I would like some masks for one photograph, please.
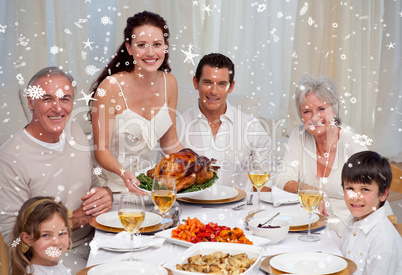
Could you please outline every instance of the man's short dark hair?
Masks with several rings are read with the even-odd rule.
[[[371,184],[374,180],[379,187],[379,195],[383,195],[386,191],[386,190],[390,188],[392,180],[392,172],[391,167],[388,161],[378,153],[371,151],[364,151],[353,154],[344,165],[342,171],[342,186],[344,189],[344,183],[352,183]],[[380,208],[384,203],[383,201],[380,205]]]
[[[212,54],[205,55],[200,61],[197,67],[195,76],[197,80],[198,83],[200,79],[202,74],[203,67],[206,65],[220,69],[223,68],[228,68],[229,72],[229,81],[230,85],[232,84],[234,79],[235,71],[234,65],[230,58],[222,54],[218,53],[210,53]]]

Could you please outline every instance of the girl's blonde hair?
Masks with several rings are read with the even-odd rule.
[[[21,233],[24,232],[33,237],[34,242],[40,238],[40,224],[50,218],[57,213],[64,221],[68,229],[68,235],[71,236],[71,224],[69,220],[67,207],[55,201],[53,197],[38,196],[28,199],[22,206],[20,210],[15,224],[13,230],[13,241],[11,247],[11,267],[13,275],[24,275],[26,271],[26,266],[30,265],[32,271],[33,268],[30,262],[33,255],[31,250],[21,239]]]

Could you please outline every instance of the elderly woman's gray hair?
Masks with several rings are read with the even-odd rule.
[[[335,121],[339,126],[341,123],[339,116],[339,98],[335,83],[330,77],[324,76],[320,76],[316,78],[310,75],[304,75],[300,80],[296,89],[295,96],[295,102],[297,111],[300,118],[301,118],[301,114],[300,107],[306,103],[306,96],[311,93],[313,93],[322,101],[330,104],[335,114]]]
[[[52,66],[50,67],[46,67],[38,71],[30,80],[27,85],[27,87],[29,87],[33,85],[36,81],[44,77],[47,77],[59,75],[66,77],[68,79],[70,83],[73,88],[73,94],[75,98],[77,88],[76,87],[76,83],[74,79],[70,74],[65,72],[59,68],[57,67]]]

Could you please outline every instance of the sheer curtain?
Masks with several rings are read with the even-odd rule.
[[[335,80],[341,101],[340,114],[343,123],[353,129],[360,137],[360,141],[365,142],[371,150],[376,150],[380,153],[394,160],[402,161],[401,105],[400,58],[401,51],[399,46],[389,52],[386,46],[391,40],[400,45],[400,2],[371,0],[372,1],[323,1],[310,3],[299,1],[296,25],[294,48],[295,53],[291,70],[292,94],[299,79],[306,73],[317,75],[328,75]],[[294,99],[291,95],[289,105],[288,133],[300,122],[294,106]]]
[[[197,64],[203,55],[212,52],[220,52],[230,57],[236,65],[236,86],[233,95],[257,98],[260,104],[260,116],[276,120],[286,119],[288,134],[300,121],[296,114],[293,96],[295,85],[304,73],[316,75],[328,75],[335,80],[342,100],[341,119],[356,132],[373,140],[372,148],[391,158],[400,160],[402,154],[401,95],[401,28],[401,1],[359,0],[333,1],[299,1],[295,0],[277,1],[207,0],[177,0],[163,1],[157,0],[115,1],[76,0],[64,1],[36,0],[0,1],[0,49],[2,53],[0,60],[0,88],[12,85],[24,89],[21,78],[26,82],[40,68],[51,65],[61,66],[72,73],[78,82],[78,99],[85,93],[98,72],[106,65],[123,40],[123,32],[127,17],[144,10],[156,12],[166,19],[171,33],[169,50],[172,70],[178,81],[180,94],[194,90],[191,80]],[[85,100],[77,100],[75,106],[79,109],[77,119],[83,119],[86,111]],[[186,60],[186,53],[191,53],[193,57]]]

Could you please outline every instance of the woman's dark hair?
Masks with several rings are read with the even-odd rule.
[[[342,171],[342,188],[344,188],[344,183],[351,183],[372,184],[373,181],[375,181],[379,188],[379,195],[383,195],[386,191],[386,190],[390,188],[392,180],[392,172],[391,167],[388,161],[383,157],[377,153],[372,151],[364,151],[353,154],[344,165]],[[380,203],[380,207],[384,205],[385,201]]]
[[[100,84],[107,76],[115,74],[124,71],[129,72],[133,71],[135,66],[133,57],[129,54],[126,48],[125,43],[127,42],[131,44],[133,32],[134,28],[139,27],[145,25],[151,25],[159,28],[163,32],[165,45],[168,47],[169,45],[168,39],[170,35],[169,29],[166,22],[160,15],[147,11],[143,11],[132,16],[127,19],[127,24],[124,30],[124,40],[123,42],[111,60],[91,86],[90,91],[93,92],[92,98],[96,93],[97,89]],[[171,69],[168,63],[169,55],[168,50],[166,50],[165,56],[164,60],[162,64],[158,69],[170,73]],[[90,119],[91,117],[92,106],[90,106],[90,111],[88,114]]]

